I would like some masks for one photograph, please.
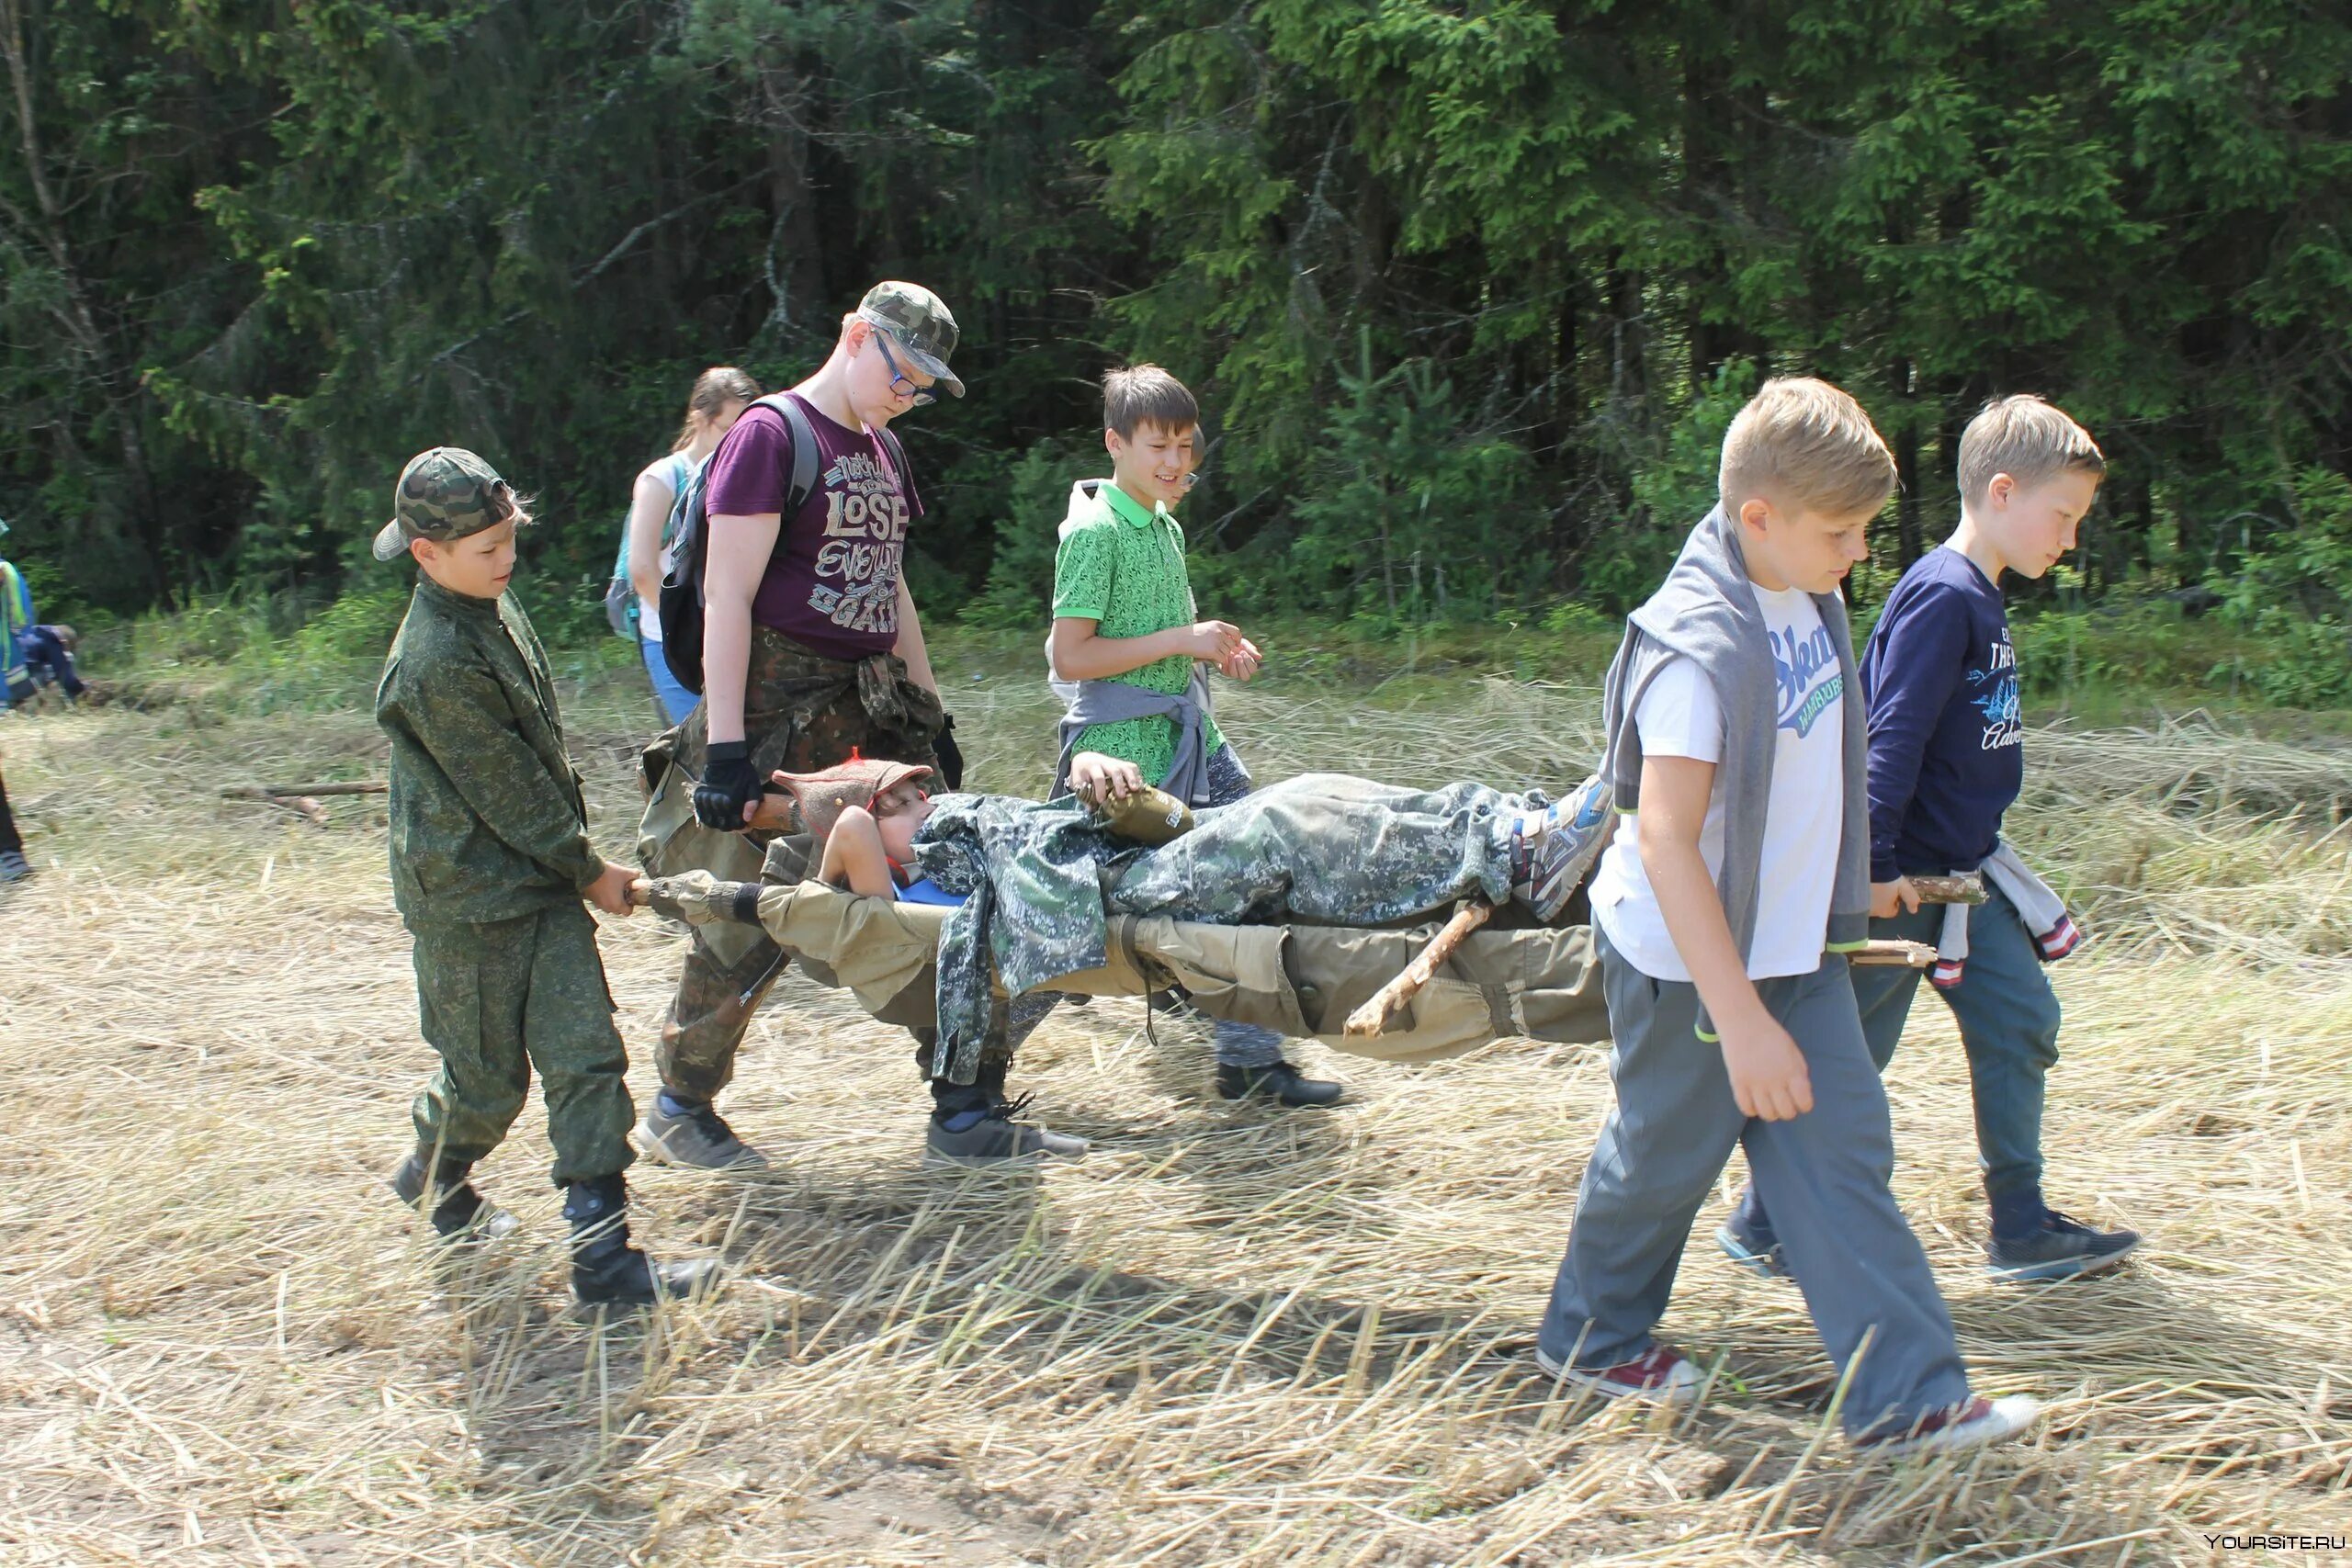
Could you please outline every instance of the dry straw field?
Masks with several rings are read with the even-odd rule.
[[[1556,1400],[1525,1358],[1608,1089],[1601,1052],[1512,1043],[1419,1071],[1308,1055],[1352,1086],[1335,1113],[1275,1115],[1215,1102],[1198,1034],[1144,1036],[1139,1003],[1063,1010],[1016,1071],[1048,1121],[1097,1141],[1083,1164],[1018,1176],[926,1173],[908,1042],[797,979],[759,1017],[727,1110],[776,1164],[753,1182],[639,1169],[642,1233],[662,1248],[722,1251],[737,1280],[720,1300],[643,1320],[582,1321],[569,1311],[537,1109],[483,1173],[526,1229],[462,1273],[437,1267],[380,1182],[405,1146],[405,1100],[428,1066],[383,872],[380,802],[330,800],[328,827],[216,796],[220,784],[379,773],[382,751],[363,705],[281,710],[188,687],[176,701],[0,722],[7,777],[42,874],[0,894],[0,1057],[15,1096],[0,1172],[0,1560],[10,1563],[847,1564],[2091,1564],[2346,1561],[2328,1550],[2236,1549],[2209,1537],[2352,1532],[2352,754],[2186,724],[2031,738],[2032,792],[2014,826],[2075,895],[2096,944],[2053,972],[2069,1020],[2047,1134],[2060,1204],[2151,1233],[2140,1262],[2107,1280],[2025,1292],[1984,1281],[1966,1080],[1942,1010],[1925,1007],[1892,1071],[1903,1203],[1930,1252],[1981,1386],[2041,1394],[2053,1414],[2031,1443],[1932,1463],[1860,1459],[1823,1428],[1829,1374],[1793,1292],[1735,1275],[1698,1239],[1666,1328],[1716,1374],[1703,1405],[1676,1418]],[[1225,708],[1261,777],[1325,766],[1393,778],[1569,779],[1590,757],[1595,694],[1460,676],[1373,695],[1273,677]],[[1035,788],[1046,716],[1028,678],[977,679],[946,671],[979,783]],[[630,840],[628,754],[646,709],[627,678],[604,678],[569,699],[609,851]],[[606,953],[640,1092],[679,938],[647,916],[607,930]]]

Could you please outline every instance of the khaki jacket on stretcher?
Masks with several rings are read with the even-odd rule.
[[[1348,1039],[1340,1032],[1348,1014],[1396,976],[1427,942],[1436,922],[1408,930],[1372,930],[1298,924],[1224,926],[1148,917],[1114,917],[1108,964],[1057,977],[1042,989],[1103,997],[1139,996],[1180,983],[1203,1011],[1319,1041],[1346,1054],[1405,1063],[1437,1060],[1512,1035],[1561,1043],[1594,1043],[1609,1038],[1600,969],[1586,927],[1476,931],[1381,1036]],[[935,1022],[935,953],[946,908],[856,897],[814,882],[734,884],[690,874],[659,884],[657,903],[696,923],[754,920],[820,983],[848,990],[878,1021],[909,1027]],[[797,860],[786,841],[775,845],[770,861]],[[772,865],[770,874],[799,875],[794,864]]]

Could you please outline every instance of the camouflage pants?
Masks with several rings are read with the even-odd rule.
[[[854,748],[865,756],[937,766],[932,747],[944,719],[937,697],[910,681],[902,660],[884,654],[854,663],[821,656],[766,627],[754,627],[745,694],[745,730],[754,767],[763,778],[774,769],[811,772],[846,760]],[[663,1086],[676,1094],[707,1101],[728,1085],[751,1015],[783,972],[786,955],[763,935],[739,936],[756,928],[698,928],[661,1036],[657,1063]],[[652,794],[639,851],[650,873],[673,874],[696,867],[744,880],[743,855],[755,866],[759,851],[741,835],[720,834],[681,821],[657,831],[655,818],[666,800],[674,811],[702,768],[707,742],[707,704],[648,750],[645,778]]]
[[[413,931],[422,1032],[441,1058],[441,1066],[416,1097],[412,1110],[419,1146],[455,1160],[480,1160],[501,1142],[523,1107],[532,1070],[537,1070],[555,1156],[551,1176],[559,1183],[612,1174],[627,1168],[634,1157],[628,1140],[634,1110],[625,1077],[628,1055],[616,1029],[592,918],[579,903],[565,903],[537,913],[495,922],[435,925]]]

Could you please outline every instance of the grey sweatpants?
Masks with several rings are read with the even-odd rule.
[[[1611,1066],[1617,1100],[1590,1159],[1539,1343],[1549,1358],[1598,1369],[1640,1357],[1667,1306],[1690,1226],[1736,1145],[1744,1147],[1817,1330],[1839,1371],[1853,1371],[1842,1417],[1850,1434],[1902,1426],[1968,1395],[1951,1319],[1922,1252],[1889,1191],[1893,1156],[1887,1100],[1864,1043],[1846,959],[1831,954],[1813,975],[1757,982],[1763,1003],[1796,1041],[1809,1072],[1815,1109],[1787,1122],[1747,1118],[1736,1104],[1719,1046],[1698,1037],[1696,987],[1651,979],[1624,960],[1596,929],[1615,1047]]]

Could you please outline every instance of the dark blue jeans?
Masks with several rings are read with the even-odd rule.
[[[2040,1141],[2047,1074],[2057,1060],[2061,1010],[2032,937],[2008,898],[1992,889],[1985,902],[1969,911],[1969,953],[1960,984],[1939,993],[1956,1019],[1970,1071],[1984,1188],[1997,1213],[2007,1203],[2030,1201],[2038,1222],[2043,1162]],[[1855,990],[1871,1057],[1883,1069],[1894,1054],[1921,980],[1920,972],[1896,966],[1856,969]],[[1871,923],[1871,936],[1935,942],[1944,912],[1934,907]]]
[[[1214,1019],[1212,1032],[1216,1062],[1246,1068],[1264,1067],[1283,1060],[1283,1037],[1273,1031],[1258,1025],[1227,1019]],[[1255,784],[1228,742],[1210,755],[1207,763],[1211,807],[1229,805],[1252,792]]]
[[[79,697],[85,688],[76,671],[73,657],[51,626],[37,624],[20,634],[20,644],[25,654],[28,673],[38,680],[42,671],[62,688],[69,697]]]
[[[2039,1224],[2042,1213],[2041,1132],[2048,1070],[2057,1062],[2061,1010],[2034,942],[2013,905],[1996,889],[1970,912],[1969,953],[1960,984],[1940,993],[1956,1018],[1970,1071],[1981,1166],[1996,1231],[2015,1232]],[[1923,972],[1897,966],[1855,967],[1851,978],[1869,1055],[1883,1072],[1896,1050]],[[1871,936],[1935,943],[1940,935],[1944,909],[1931,905],[1917,912],[1870,922]],[[1742,1194],[1737,1221],[1754,1238],[1771,1235],[1770,1224],[1751,1189]]]

